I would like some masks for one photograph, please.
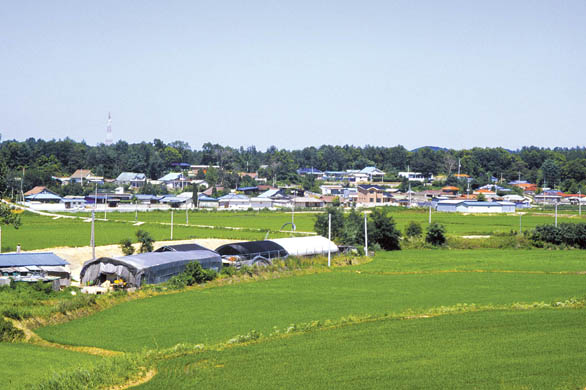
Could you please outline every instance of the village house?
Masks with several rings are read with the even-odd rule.
[[[115,179],[115,183],[119,185],[127,185],[133,188],[139,188],[144,186],[146,182],[146,175],[143,173],[123,172]]]
[[[371,206],[376,205],[387,205],[393,202],[393,197],[387,188],[377,185],[359,185],[357,188],[357,196],[356,203],[362,205],[367,205]]]

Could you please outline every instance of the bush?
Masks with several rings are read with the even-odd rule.
[[[126,238],[122,240],[121,240],[119,245],[124,255],[128,256],[133,254],[135,250],[130,239]]]
[[[428,226],[427,232],[425,240],[426,242],[435,246],[439,246],[444,245],[446,241],[445,232],[445,227],[442,225],[435,222]]]
[[[530,238],[534,245],[537,246],[542,247],[544,243],[550,244],[558,246],[565,245],[582,249],[586,249],[586,224],[582,223],[563,223],[558,227],[551,225],[539,225],[530,233]]]
[[[141,253],[152,252],[153,248],[154,240],[148,232],[141,230],[136,231],[136,235],[140,244],[140,247],[139,252]]]
[[[406,228],[405,233],[406,236],[410,238],[416,237],[420,237],[422,234],[422,230],[421,225],[413,221],[411,221]]]
[[[400,250],[400,240],[401,232],[395,227],[395,223],[392,217],[387,215],[388,210],[385,206],[384,208],[375,208],[372,212],[370,216],[374,230],[372,234],[375,243],[385,250]],[[371,228],[369,225],[369,231]]]
[[[207,270],[203,269],[200,263],[196,261],[187,264],[184,271],[180,274],[172,277],[168,282],[169,286],[172,288],[181,288],[187,286],[191,286],[195,284],[201,284],[208,281],[214,280],[217,276],[217,272],[213,270]]]
[[[17,341],[24,338],[24,332],[14,326],[11,322],[6,320],[2,317],[0,317],[0,342],[10,342]]]

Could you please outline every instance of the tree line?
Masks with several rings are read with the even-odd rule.
[[[53,176],[69,176],[78,168],[91,169],[95,175],[113,178],[126,171],[145,173],[150,179],[157,179],[176,167],[175,163],[185,163],[197,165],[216,165],[222,167],[214,174],[216,180],[232,185],[240,179],[233,172],[258,172],[262,176],[282,182],[299,183],[303,180],[295,171],[303,167],[313,167],[323,171],[339,171],[374,166],[386,172],[388,180],[397,180],[397,172],[409,169],[428,175],[453,175],[458,169],[474,178],[474,186],[484,185],[493,177],[508,181],[520,178],[536,184],[571,192],[586,191],[586,147],[564,148],[544,148],[529,146],[513,151],[502,148],[475,148],[459,150],[425,147],[410,151],[400,145],[390,147],[374,146],[339,146],[325,145],[294,150],[280,149],[272,146],[264,151],[257,150],[254,146],[236,148],[209,143],[196,150],[182,140],[166,143],[157,138],[151,142],[132,143],[120,141],[112,145],[101,144],[93,146],[67,138],[62,140],[47,140],[30,138],[24,141],[6,140],[0,143],[0,191],[4,193],[11,188],[20,187],[19,179],[24,172],[23,188],[50,184]]]

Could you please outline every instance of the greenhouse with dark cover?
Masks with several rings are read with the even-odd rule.
[[[222,259],[216,252],[206,249],[201,250],[179,251],[153,252],[121,257],[103,257],[85,262],[80,274],[81,283],[86,285],[91,284],[100,284],[106,281],[123,280],[128,287],[139,287],[144,284],[156,284],[164,282],[184,271],[187,264],[195,261],[201,264],[202,268],[220,271],[222,266]]]

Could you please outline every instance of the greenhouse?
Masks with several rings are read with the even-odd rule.
[[[139,287],[143,284],[156,284],[164,282],[183,272],[188,263],[196,261],[200,263],[204,269],[211,269],[220,272],[222,264],[222,258],[215,252],[207,249],[199,250],[154,252],[120,257],[103,257],[85,262],[80,274],[81,283],[86,285],[91,284],[100,284],[106,281],[123,280],[128,287]]]
[[[232,243],[223,245],[217,248],[216,252],[223,256],[236,256],[240,259],[245,260],[250,260],[259,257],[270,259],[284,257],[288,255],[287,251],[280,245],[268,240],[263,241],[253,241]]]
[[[223,256],[236,256],[243,260],[248,260],[260,257],[268,259],[287,257],[288,256],[304,256],[327,255],[328,251],[333,254],[338,252],[338,248],[333,242],[322,236],[309,236],[307,237],[299,237],[243,242],[232,243],[223,245],[217,248],[216,252]]]

